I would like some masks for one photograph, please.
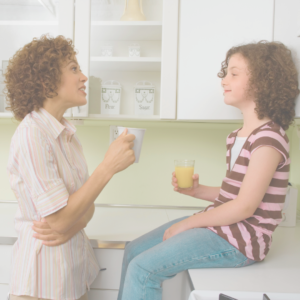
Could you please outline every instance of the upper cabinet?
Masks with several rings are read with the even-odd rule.
[[[264,40],[272,41],[273,37],[273,26],[274,4],[274,0],[253,0],[249,1],[231,0],[188,0],[190,1],[181,0],[179,12],[179,37],[178,70],[178,95],[177,118],[180,120],[225,120],[242,119],[241,113],[238,109],[228,106],[223,101],[223,91],[221,85],[221,79],[216,76],[221,68],[221,64],[225,59],[227,51],[233,46],[250,42]]]
[[[38,38],[43,34],[48,33],[54,37],[61,34],[69,38],[73,39],[74,16],[74,0],[65,0],[61,1],[57,0],[0,0],[0,37],[1,41],[0,54],[0,117],[11,117],[12,113],[5,110],[6,105],[3,93],[4,83],[4,79],[3,75],[9,59],[15,54],[15,52],[26,44],[32,41],[33,38]],[[71,116],[71,110],[68,110],[64,116]]]
[[[178,42],[177,30],[178,26],[178,0],[127,0],[128,8],[142,1],[142,10],[146,20],[140,21],[121,21],[125,6],[126,0],[107,1],[76,0],[75,9],[75,32],[74,39],[75,47],[78,51],[77,57],[82,71],[90,79],[85,83],[88,103],[84,106],[73,108],[73,117],[78,118],[86,117],[100,119],[136,119],[145,120],[176,119],[176,113],[177,48]]]
[[[300,83],[300,28],[300,0],[275,0],[275,10],[274,33],[274,41],[279,41],[285,44],[292,51],[292,55],[298,69],[299,75],[298,79]],[[296,102],[296,117],[300,119],[300,96],[298,96]]]
[[[2,74],[8,61],[16,51],[34,38],[46,33],[56,36],[60,34],[73,39],[80,67],[89,80],[85,83],[88,103],[84,106],[72,108],[65,115],[76,119],[89,118],[100,119],[159,120],[163,119],[170,120],[206,121],[223,120],[242,120],[240,110],[224,104],[221,80],[217,75],[228,51],[232,46],[263,40],[282,42],[290,48],[298,68],[300,67],[300,19],[298,15],[300,8],[300,0],[183,0],[46,0],[0,0],[0,37],[4,44],[0,49],[0,82],[0,117],[10,117],[11,113],[5,112],[5,100],[2,91],[4,87]],[[140,4],[145,21],[129,21],[121,20],[125,10],[125,2],[128,9]],[[296,105],[296,116],[300,118],[300,95]]]

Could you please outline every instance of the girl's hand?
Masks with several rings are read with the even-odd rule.
[[[192,176],[193,180],[193,184],[192,188],[188,189],[182,189],[178,187],[178,182],[174,171],[172,174],[172,181],[171,183],[174,187],[174,191],[178,192],[182,194],[188,195],[194,197],[195,197],[196,191],[199,186],[199,175],[197,174],[195,174]]]
[[[189,218],[188,218],[174,224],[166,230],[163,237],[163,241],[164,241],[180,233],[189,229],[190,229],[188,225],[189,222],[188,221]]]
[[[32,228],[36,233],[32,236],[35,238],[43,241],[43,245],[52,247],[55,246],[61,245],[65,243],[70,239],[72,238],[72,237],[69,232],[62,234],[60,234],[51,229],[45,219],[42,219],[41,222],[35,221],[34,220]]]

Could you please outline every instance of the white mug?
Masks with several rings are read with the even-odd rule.
[[[140,128],[133,128],[122,127],[118,126],[118,134],[121,135],[125,129],[126,128],[128,129],[128,134],[132,134],[135,135],[134,145],[133,148],[135,154],[136,160],[135,158],[135,163],[138,163],[141,151],[143,140],[146,129]]]

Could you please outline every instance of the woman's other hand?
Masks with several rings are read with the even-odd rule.
[[[47,223],[45,219],[43,219],[39,222],[40,221],[34,221],[33,224],[32,229],[37,233],[33,234],[34,239],[35,238],[43,241],[43,245],[52,247],[55,246],[61,245],[65,243],[72,238],[72,236],[71,231],[67,232],[63,234],[58,233],[50,228],[49,224]]]
[[[194,197],[196,196],[196,192],[199,187],[199,175],[197,174],[195,174],[192,176],[193,180],[193,184],[192,188],[188,189],[182,189],[178,187],[178,181],[176,177],[175,172],[173,172],[172,175],[172,180],[171,184],[173,185],[174,189],[174,191],[178,192],[182,194],[188,195]]]
[[[129,166],[134,163],[135,159],[134,151],[132,149],[134,145],[134,141],[135,137],[133,134],[127,134],[128,130],[127,127],[120,136],[113,142],[111,144],[105,156],[103,163],[111,170],[112,170],[113,174],[117,173],[125,169]]]

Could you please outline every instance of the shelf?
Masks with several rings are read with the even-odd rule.
[[[121,115],[123,114],[117,115],[111,115],[93,114],[89,114],[88,117],[89,120],[119,120],[138,121],[136,120],[143,121],[159,121],[161,120],[159,115],[144,116],[142,115]]]
[[[10,112],[0,112],[0,118],[13,118],[13,114]]]
[[[91,24],[93,26],[142,26],[140,27],[147,26],[162,26],[162,22],[160,21],[92,21]]]
[[[1,22],[0,20],[0,25],[7,25],[28,26],[58,26],[58,21],[38,21],[20,20],[2,20]]]
[[[161,69],[161,57],[139,57],[135,58],[127,57],[90,57],[90,65],[91,71],[96,71],[99,69],[107,71],[144,71],[159,72]]]
[[[91,22],[91,40],[110,41],[156,41],[162,39],[162,22],[151,21],[137,22],[129,22],[115,21],[117,22],[109,21],[100,21],[96,22]]]

